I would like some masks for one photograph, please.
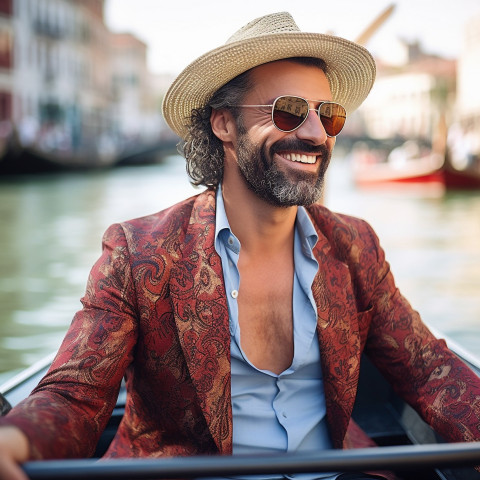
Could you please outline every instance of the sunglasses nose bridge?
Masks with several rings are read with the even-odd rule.
[[[322,128],[325,132],[326,136],[329,137],[331,136],[326,130],[324,123],[322,119],[321,111],[322,105],[325,103],[321,102],[320,102],[317,107],[311,107],[309,103],[308,108],[308,110],[307,117],[304,122],[307,121],[309,116],[310,116],[310,112],[314,112]]]
[[[319,107],[315,108],[311,108],[309,106],[306,118],[298,128],[297,136],[307,139],[316,144],[324,144],[328,136],[322,121],[320,117],[320,112]]]

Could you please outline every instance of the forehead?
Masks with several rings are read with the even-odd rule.
[[[272,99],[278,96],[288,94],[297,95],[312,100],[331,100],[332,96],[329,83],[323,70],[316,66],[302,64],[297,62],[286,60],[280,60],[256,67],[251,70],[251,74],[252,88],[249,96],[256,97],[268,98]]]

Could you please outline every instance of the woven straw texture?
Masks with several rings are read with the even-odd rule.
[[[181,138],[185,138],[186,130],[192,110],[205,105],[216,90],[238,75],[256,66],[273,61],[298,56],[321,58],[326,62],[327,68],[326,75],[330,85],[333,100],[343,105],[349,113],[353,112],[364,100],[373,86],[376,71],[374,59],[364,47],[339,37],[315,33],[300,32],[290,14],[283,12],[262,17],[251,22],[235,33],[224,45],[205,54],[194,61],[183,70],[171,85],[165,96],[163,104],[163,114],[167,123]]]

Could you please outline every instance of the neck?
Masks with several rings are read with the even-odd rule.
[[[243,180],[237,176],[231,179],[226,175],[222,184],[222,193],[226,212],[231,229],[242,245],[242,251],[247,251],[253,254],[257,253],[265,255],[265,252],[278,252],[284,249],[290,250],[293,246],[294,228],[297,210],[297,206],[289,207],[276,207],[263,200],[248,188]]]

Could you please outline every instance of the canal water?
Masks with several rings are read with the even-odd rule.
[[[184,161],[179,157],[170,157],[161,165],[121,168],[99,172],[52,175],[0,180],[0,383],[22,369],[57,349],[75,311],[79,309],[89,270],[100,254],[101,237],[106,228],[112,223],[155,212],[199,191],[189,184],[184,168]],[[362,217],[371,223],[379,235],[400,288],[430,326],[441,333],[447,335],[474,357],[480,358],[480,192],[446,193],[431,191],[359,190],[353,186],[350,165],[346,159],[336,158],[332,163],[327,184],[325,203],[332,209]]]

